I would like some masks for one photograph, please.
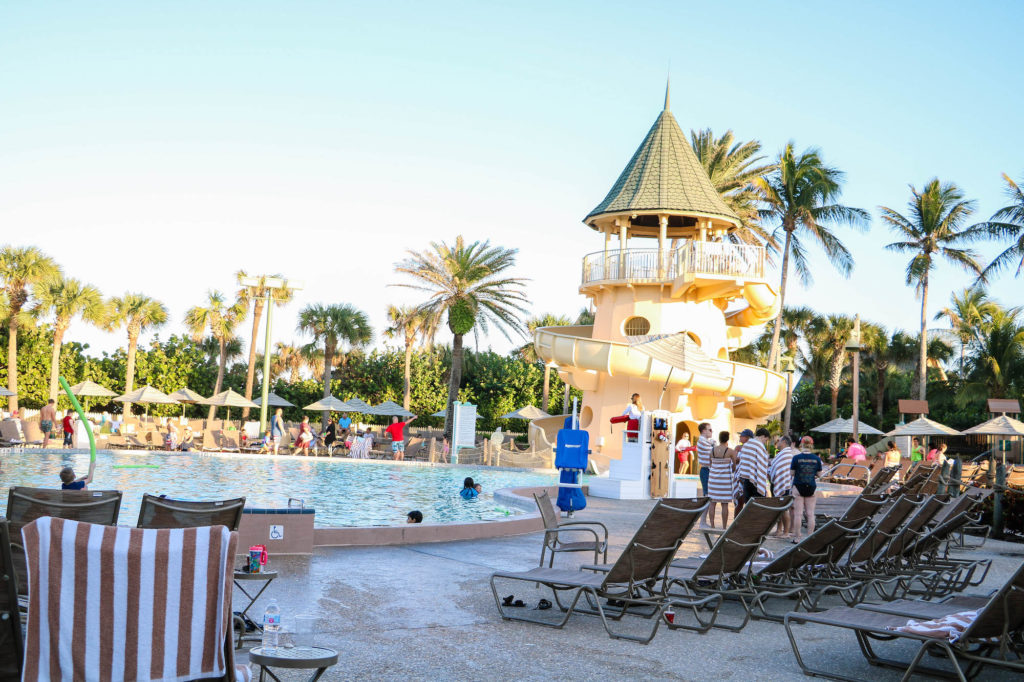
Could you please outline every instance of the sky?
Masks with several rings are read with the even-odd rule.
[[[400,287],[393,265],[407,254],[459,236],[519,249],[516,274],[527,279],[531,313],[576,314],[587,302],[577,291],[582,256],[601,249],[603,240],[580,221],[606,194],[661,110],[667,75],[671,75],[673,112],[683,129],[706,128],[760,141],[770,157],[792,139],[798,148],[819,147],[826,162],[847,173],[842,202],[873,212],[869,231],[838,230],[857,262],[849,281],[836,273],[818,251],[813,256],[814,285],[789,287],[787,304],[862,316],[892,328],[916,329],[921,305],[903,281],[906,258],[882,248],[896,237],[878,220],[878,205],[905,209],[911,183],[919,188],[933,177],[957,183],[976,203],[979,221],[1006,204],[1001,173],[1024,181],[1023,4],[1012,2],[795,3],[597,2],[279,2],[66,2],[0,3],[0,244],[37,245],[61,264],[68,275],[93,283],[108,297],[138,290],[165,302],[172,315],[161,336],[183,332],[182,316],[212,289],[233,292],[235,272],[278,273],[305,284],[293,303],[275,314],[274,341],[307,341],[294,330],[298,311],[308,303],[350,303],[368,313],[382,346],[388,303],[418,303],[422,295]],[[929,317],[972,278],[942,264],[933,277]],[[107,334],[76,321],[67,337],[108,353],[125,344],[124,333]],[[1020,282],[1009,273],[995,281],[990,291],[1005,304],[1020,304]],[[479,344],[503,352],[524,342],[493,332]],[[1000,250],[992,244],[980,250],[988,260]]]

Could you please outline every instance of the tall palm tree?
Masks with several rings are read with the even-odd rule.
[[[372,341],[373,333],[367,315],[350,304],[312,304],[307,306],[299,313],[298,330],[312,335],[315,341],[324,345],[323,398],[331,396],[331,378],[335,353],[340,351],[343,357],[346,348],[364,346]],[[323,428],[326,428],[329,412],[325,411],[322,415]]]
[[[492,323],[508,338],[508,330],[522,333],[521,315],[526,313],[525,280],[506,274],[514,266],[517,250],[491,246],[489,241],[466,243],[461,234],[451,246],[443,242],[432,242],[429,250],[421,252],[409,251],[409,257],[396,265],[396,272],[412,277],[417,283],[396,285],[427,292],[430,298],[421,306],[435,321],[445,317],[453,339],[445,433],[450,439],[452,435],[452,407],[458,396],[463,366],[463,336],[478,329],[486,331]]]
[[[31,317],[28,313],[28,306],[34,287],[44,281],[60,275],[60,268],[51,258],[35,247],[17,247],[8,245],[0,249],[0,292],[4,293],[6,321],[8,328],[7,367],[7,388],[17,394],[17,337],[19,328],[31,323]],[[18,409],[17,395],[9,397],[9,408],[12,413]]]
[[[987,222],[978,225],[993,237],[1015,240],[991,262],[982,273],[983,279],[1008,267],[1016,265],[1015,277],[1024,272],[1024,190],[1005,173],[1002,176],[1006,184],[1005,190],[1010,200],[1010,204],[998,210]]]
[[[428,315],[418,308],[410,306],[399,306],[389,305],[387,309],[387,317],[391,326],[385,330],[385,336],[389,338],[401,338],[404,345],[404,379],[403,408],[409,411],[411,398],[411,363],[412,353],[417,337],[423,334],[427,327]]]
[[[240,286],[236,295],[237,299],[247,307],[252,301],[253,307],[252,327],[251,331],[245,391],[245,397],[251,401],[256,367],[257,339],[263,311],[270,294],[273,294],[273,301],[276,306],[282,306],[291,301],[294,294],[291,288],[272,288],[267,286],[267,279],[283,279],[281,275],[277,274],[270,276],[259,276],[257,286],[246,285],[241,282],[250,277],[245,270],[239,270],[236,274],[236,279]],[[245,407],[242,412],[242,419],[248,418],[250,407]]]
[[[112,298],[109,305],[108,329],[113,330],[125,324],[128,340],[125,385],[125,393],[131,392],[134,386],[136,355],[139,337],[146,330],[159,327],[166,323],[168,316],[168,309],[163,303],[143,294],[129,292],[120,297]],[[129,414],[131,406],[126,403],[123,408],[125,414]]]
[[[800,340],[806,338],[811,326],[817,315],[810,307],[786,307],[782,312],[782,318],[783,330],[781,334],[782,343],[786,346],[788,355],[795,359],[798,357]]]
[[[955,246],[965,242],[982,238],[988,234],[988,229],[980,226],[964,227],[964,223],[973,211],[973,202],[965,199],[961,190],[953,183],[941,184],[938,179],[932,179],[920,193],[911,185],[912,198],[908,203],[910,211],[907,217],[888,207],[879,207],[882,219],[905,240],[886,245],[887,250],[913,254],[906,270],[906,284],[914,284],[921,298],[919,362],[918,360],[918,399],[926,399],[927,369],[927,300],[930,274],[939,256],[949,262],[978,275],[982,270],[973,251]]]
[[[200,341],[207,330],[216,341],[219,349],[218,371],[213,395],[221,392],[228,356],[228,343],[234,336],[234,330],[246,314],[246,307],[237,301],[229,305],[223,293],[216,291],[209,291],[205,305],[191,307],[185,314],[185,323],[194,341]],[[211,405],[208,414],[208,419],[213,420],[217,408]]]
[[[53,312],[54,318],[54,331],[50,371],[49,398],[56,400],[58,393],[59,360],[63,339],[73,319],[79,315],[85,322],[98,326],[103,326],[107,323],[108,307],[99,290],[92,285],[84,284],[76,279],[58,276],[48,280],[37,287],[37,308],[40,316]]]
[[[828,383],[831,396],[831,419],[838,418],[838,396],[842,383],[842,377],[848,354],[845,347],[854,326],[854,318],[846,315],[830,314],[825,316],[818,316],[810,324],[811,345],[822,350],[828,359]],[[830,449],[835,450],[835,434],[831,434],[830,443]]]
[[[775,169],[775,165],[761,163],[765,158],[761,153],[760,141],[737,142],[731,129],[716,139],[710,128],[699,131],[690,130],[691,146],[722,199],[741,218],[741,228],[731,235],[739,242],[759,245],[769,243],[775,247],[770,234],[761,226],[758,206],[761,200],[761,193],[754,181],[766,175]]]
[[[963,289],[960,293],[954,292],[951,296],[950,305],[941,309],[935,316],[935,320],[946,319],[958,339],[960,347],[960,374],[964,375],[965,350],[974,341],[978,339],[985,326],[999,309],[999,305],[991,299],[983,287],[976,285]]]
[[[292,344],[286,344],[282,342],[276,342],[275,347],[275,351],[271,361],[271,371],[272,375],[279,375],[288,372],[289,376],[289,383],[297,383],[300,379],[300,371],[305,365],[303,356],[300,348]]]
[[[536,353],[536,349],[532,340],[533,333],[539,328],[555,326],[569,326],[573,324],[572,320],[566,316],[560,316],[548,313],[539,317],[533,317],[527,321],[527,328],[531,336],[531,340],[516,351],[524,361],[532,364],[541,361]],[[541,404],[541,409],[549,412],[550,371],[551,367],[545,362]]]
[[[841,194],[842,172],[824,163],[818,150],[811,148],[798,155],[791,141],[781,152],[775,169],[767,177],[754,178],[754,183],[763,196],[763,208],[760,212],[761,219],[775,221],[785,237],[783,244],[779,295],[780,307],[774,326],[769,361],[769,369],[778,369],[779,336],[782,328],[781,317],[785,300],[790,258],[802,283],[808,285],[812,280],[807,254],[807,242],[818,243],[831,263],[845,276],[849,276],[853,267],[853,257],[833,231],[832,225],[846,224],[855,227],[866,226],[869,216],[866,211],[837,203]]]
[[[1002,398],[1013,394],[1014,382],[1021,382],[1024,375],[1024,325],[1021,321],[1020,308],[997,310],[990,322],[982,332],[968,359],[967,366],[967,379],[957,400],[961,404],[984,398]],[[1024,388],[1018,383],[1016,389]]]

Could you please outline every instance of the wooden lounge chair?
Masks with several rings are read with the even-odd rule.
[[[245,497],[220,501],[197,501],[175,500],[144,494],[142,499],[137,528],[182,528],[223,525],[232,531],[237,532],[245,502]]]
[[[546,490],[538,494],[533,494],[545,526],[545,532],[539,566],[544,566],[546,556],[550,552],[548,567],[552,566],[556,554],[564,552],[593,552],[595,565],[599,560],[599,555],[603,555],[603,561],[607,563],[608,531],[604,524],[594,521],[561,521],[553,506]],[[561,541],[562,533],[567,533],[570,537],[579,538],[581,534],[592,536],[592,538],[576,539],[570,542]]]
[[[0,422],[0,445],[7,447],[23,447],[27,444],[24,436],[21,432],[19,424],[14,419],[6,419]]]
[[[44,442],[44,435],[41,429],[39,420],[21,420],[22,430],[25,435],[26,445],[33,447],[41,447]]]
[[[540,567],[520,572],[495,572],[490,582],[497,609],[504,620],[519,620],[562,629],[575,611],[599,615],[609,636],[647,644],[652,640],[664,619],[662,613],[670,606],[692,609],[699,620],[698,630],[704,632],[713,625],[722,597],[714,595],[698,599],[667,597],[664,593],[652,590],[652,585],[665,583],[668,566],[682,540],[697,522],[708,505],[707,498],[690,499],[660,499],[616,561],[604,571],[571,570]],[[523,609],[503,604],[495,582],[504,580],[544,585],[552,590],[556,604],[564,615],[560,620],[540,618]],[[612,628],[611,621],[619,621],[631,611],[654,621],[653,627],[647,633],[636,635]],[[572,598],[564,606],[559,596],[559,592],[568,592]],[[713,609],[706,621],[701,618],[703,608]],[[581,597],[586,597],[587,607],[578,607]],[[601,603],[607,599],[618,606]]]
[[[898,471],[897,467],[883,467],[874,474],[868,483],[864,487],[862,494],[882,493],[889,485]]]
[[[858,680],[840,673],[842,663],[831,657],[827,668],[812,668],[803,661],[794,633],[794,624],[810,624],[853,630],[861,651],[870,664],[890,667],[904,671],[903,679],[908,679],[915,673],[945,677],[953,676],[965,682],[989,665],[1024,674],[1024,664],[1020,636],[1024,623],[1024,567],[1020,567],[980,608],[974,609],[955,602],[926,604],[903,600],[880,606],[840,607],[813,614],[791,612],[785,618],[785,626],[798,664],[806,675],[842,680]],[[975,609],[977,613],[955,639],[919,628],[915,631],[904,631],[914,621],[925,621]],[[900,661],[881,657],[875,653],[872,641],[918,641],[917,651],[910,661]],[[921,665],[927,653],[946,657],[952,666],[952,671]],[[820,637],[820,627],[814,627],[815,636]]]
[[[238,441],[238,431],[230,431],[216,430],[214,435],[218,450],[226,452],[240,452],[240,447]]]
[[[24,672],[24,681],[66,679],[127,679],[166,680],[213,679],[225,682],[249,678],[248,669],[235,669],[231,607],[233,564],[237,547],[237,535],[220,526],[169,531],[96,526],[62,519],[43,518],[26,525],[23,531],[33,586],[29,599]]]
[[[19,615],[18,580],[12,556],[9,523],[6,519],[0,518],[0,680],[20,680],[24,649],[22,627]]]

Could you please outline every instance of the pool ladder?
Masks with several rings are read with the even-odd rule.
[[[303,510],[305,509],[305,504],[304,499],[300,498],[288,498],[288,508],[292,508],[297,507]],[[292,504],[296,502],[298,504]]]

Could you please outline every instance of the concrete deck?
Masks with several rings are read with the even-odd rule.
[[[534,533],[522,536],[415,545],[316,549],[311,557],[271,557],[272,567],[282,573],[249,614],[259,620],[268,597],[275,597],[282,608],[286,628],[289,616],[306,612],[320,617],[319,644],[340,650],[340,662],[322,679],[339,680],[523,679],[773,680],[802,678],[782,624],[753,620],[740,634],[716,630],[704,635],[661,628],[650,646],[610,639],[596,616],[576,615],[563,630],[500,620],[487,581],[494,570],[526,570],[538,564],[541,534]],[[798,635],[805,658],[811,665],[827,662],[847,674],[880,682],[900,679],[896,672],[867,666],[850,632],[804,626]],[[609,527],[614,558],[651,507],[649,501],[619,501],[590,498],[588,509],[576,515],[578,520],[600,520]],[[995,561],[983,591],[1000,584],[1024,558],[1024,545],[990,541],[978,553]],[[503,590],[502,595],[514,593],[532,608],[551,593],[529,587]],[[688,540],[680,553],[697,554],[706,550],[701,537]],[[901,645],[885,651],[910,659],[911,647]],[[985,672],[984,680],[1012,679],[1012,674]],[[557,557],[558,565],[571,566],[578,561],[571,554]],[[737,604],[723,606],[724,616],[740,612]],[[784,550],[784,541],[770,540],[769,549]],[[241,596],[236,589],[235,608],[241,608]],[[306,679],[295,673],[281,679]]]

